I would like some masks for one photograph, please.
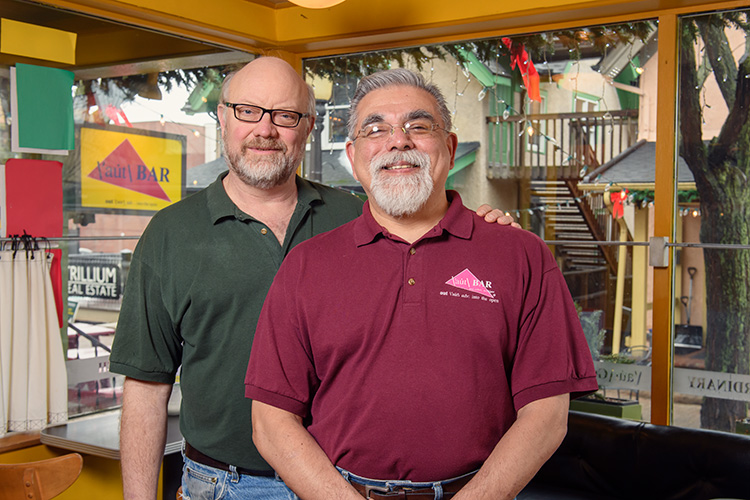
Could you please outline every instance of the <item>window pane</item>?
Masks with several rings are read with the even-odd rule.
[[[140,235],[156,211],[208,185],[227,167],[222,159],[216,109],[222,77],[235,66],[228,64],[220,66],[177,69],[163,72],[81,80],[74,82],[75,149],[66,156],[44,154],[36,157],[63,163],[63,239],[52,244],[61,249],[64,310],[69,388],[69,415],[73,416],[120,405],[123,379],[108,372],[108,357],[114,334],[131,255]],[[29,154],[12,152],[10,141],[10,101],[9,66],[0,68],[0,164],[12,158],[30,158]]]
[[[750,132],[747,104],[750,97],[750,67],[748,63],[748,10],[719,12],[681,18],[679,111],[680,153],[678,171],[679,217],[676,227],[679,241],[704,247],[684,247],[678,251],[675,269],[675,362],[674,383],[675,401],[691,401],[701,408],[697,419],[701,427],[729,431],[735,430],[736,422],[746,418],[750,399],[750,302],[750,186],[747,181],[750,170],[750,158],[747,154]]]

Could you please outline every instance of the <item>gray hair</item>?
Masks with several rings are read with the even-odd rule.
[[[308,95],[308,100],[306,113],[314,120],[316,116],[316,101],[313,87],[308,83],[303,81],[307,89]],[[224,104],[227,100],[227,96],[231,80],[242,68],[229,72],[224,79],[220,91],[219,104]],[[296,111],[295,109],[290,111]]]
[[[426,91],[435,99],[445,130],[450,131],[452,127],[451,115],[443,95],[439,88],[434,84],[425,82],[421,74],[413,72],[404,68],[395,68],[374,73],[361,79],[351,100],[351,106],[347,125],[349,137],[353,140],[357,133],[355,129],[358,122],[358,104],[369,92],[390,86],[403,85],[415,87]]]

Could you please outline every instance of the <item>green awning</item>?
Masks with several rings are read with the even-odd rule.
[[[450,170],[446,181],[446,189],[453,189],[453,176],[458,172],[462,170],[476,161],[477,154],[480,144],[479,142],[475,141],[471,142],[458,143],[455,160],[453,169]]]

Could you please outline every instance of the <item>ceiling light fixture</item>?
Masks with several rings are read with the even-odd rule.
[[[331,7],[338,4],[343,2],[345,0],[288,0],[292,3],[302,7],[313,9],[321,9]]]

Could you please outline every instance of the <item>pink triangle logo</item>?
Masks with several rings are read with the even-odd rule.
[[[494,299],[494,294],[488,290],[482,281],[480,280],[467,268],[457,275],[448,280],[445,284],[458,288],[483,295]]]
[[[168,182],[168,170],[162,168],[160,173],[161,179],[157,179],[156,169],[147,167],[129,140],[125,140],[103,160],[97,163],[97,167],[89,173],[88,177],[166,201],[171,201],[159,183],[159,180]]]

